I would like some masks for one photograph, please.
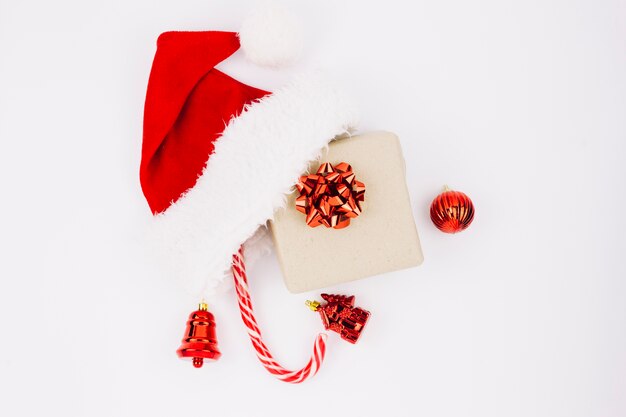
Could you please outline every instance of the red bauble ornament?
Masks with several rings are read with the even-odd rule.
[[[355,300],[355,296],[348,296],[328,294],[321,294],[321,296],[327,303],[323,305],[316,301],[307,301],[306,304],[311,310],[319,312],[323,322],[325,329],[336,332],[345,340],[353,344],[357,342],[370,316],[370,312],[354,306]]]
[[[430,211],[430,216],[432,221],[438,229],[446,233],[456,233],[466,229],[472,223],[474,216],[474,206],[470,198],[462,192],[450,190],[446,185],[445,191],[437,196],[431,204]]]
[[[191,313],[188,320],[185,334],[180,347],[177,351],[179,357],[185,359],[191,359],[194,367],[198,368],[202,367],[205,359],[214,361],[220,358],[221,354],[218,348],[215,329],[215,322],[213,314],[208,311],[206,303],[200,303],[199,309]]]

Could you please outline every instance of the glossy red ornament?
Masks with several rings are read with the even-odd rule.
[[[319,312],[325,328],[336,332],[345,340],[353,344],[357,342],[370,316],[370,312],[359,307],[355,307],[355,297],[329,294],[321,294],[321,296],[327,303],[323,305],[316,301],[307,301],[306,304],[311,310]]]
[[[438,229],[446,233],[456,233],[466,229],[472,223],[474,216],[474,206],[470,198],[462,192],[450,190],[446,185],[445,191],[436,197],[431,204],[430,209],[430,216],[432,221]]]
[[[182,340],[182,344],[177,351],[179,357],[185,359],[191,359],[194,367],[198,368],[202,367],[204,360],[216,361],[221,355],[217,343],[215,327],[215,322],[213,314],[208,311],[206,303],[201,303],[198,310],[191,313],[188,320],[185,334]]]

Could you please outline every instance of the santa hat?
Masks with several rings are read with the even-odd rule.
[[[145,106],[143,146],[140,175],[143,191],[156,220],[156,241],[165,246],[161,256],[170,267],[168,272],[183,279],[192,293],[199,296],[209,295],[230,268],[233,254],[283,205],[285,198],[308,165],[333,138],[350,130],[355,122],[355,113],[350,102],[336,90],[322,82],[317,75],[303,75],[272,93],[241,83],[214,67],[240,49],[240,42],[248,46],[248,55],[259,64],[274,66],[287,62],[296,42],[282,31],[292,26],[284,24],[276,25],[278,40],[268,35],[271,25],[248,22],[246,32],[166,32],[159,37],[148,86]],[[262,35],[252,33],[258,27],[262,27]],[[271,49],[263,54],[263,46]]]

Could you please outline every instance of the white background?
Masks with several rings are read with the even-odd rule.
[[[571,0],[392,2],[322,0],[295,2],[289,6],[304,22],[307,49],[298,67],[277,73],[252,67],[239,52],[220,68],[249,83],[272,90],[303,69],[320,67],[328,71],[362,106],[362,130],[387,129],[400,135],[405,154],[409,187],[425,255],[422,267],[335,287],[335,292],[356,294],[358,303],[374,314],[362,340],[354,347],[331,335],[326,363],[315,379],[298,387],[277,382],[258,364],[239,317],[233,291],[212,302],[223,359],[198,371],[174,355],[195,300],[166,278],[148,256],[145,230],[151,217],[138,182],[144,95],[157,35],[164,30],[236,30],[252,3],[229,1],[0,1],[0,245],[0,414],[5,416],[48,415],[79,416],[265,416],[320,415],[617,417],[626,415],[626,267],[624,261],[626,167],[626,5],[624,1]],[[287,367],[303,365],[321,323],[302,303],[318,293],[291,295],[285,289],[273,255],[250,271],[254,301],[268,343]],[[478,209],[470,230],[452,237],[438,232],[429,220],[427,207],[444,182],[471,195]]]

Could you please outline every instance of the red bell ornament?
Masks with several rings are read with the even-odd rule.
[[[438,195],[432,202],[430,208],[430,216],[433,223],[440,231],[453,234],[465,230],[472,223],[474,216],[474,206],[470,198],[462,192],[450,190],[446,185],[444,192]]]
[[[177,351],[179,357],[185,359],[191,359],[194,367],[198,368],[202,367],[204,360],[216,361],[221,355],[218,347],[215,328],[215,322],[213,314],[209,312],[207,304],[203,302],[199,304],[199,309],[191,313],[187,322],[186,331],[181,345]]]
[[[355,297],[329,294],[321,294],[321,296],[327,303],[323,305],[316,301],[307,301],[306,304],[311,310],[319,312],[323,322],[325,329],[336,332],[345,340],[353,344],[357,342],[370,316],[370,312],[355,306]]]

